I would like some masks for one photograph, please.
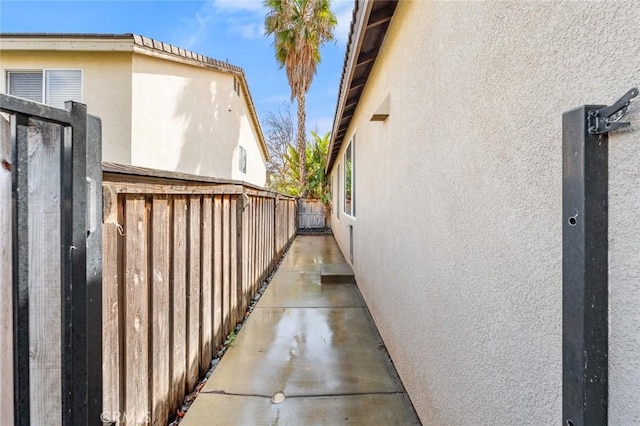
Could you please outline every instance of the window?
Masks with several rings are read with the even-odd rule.
[[[354,136],[347,147],[344,154],[344,212],[348,215],[355,217],[355,153],[354,149],[355,141],[355,136]]]
[[[82,70],[31,70],[29,71],[9,71],[7,74],[7,80],[8,94],[59,108],[64,108],[64,102],[71,100],[82,102]]]
[[[241,172],[246,174],[246,170],[247,156],[245,148],[241,146],[239,146],[239,169]]]
[[[341,199],[340,195],[341,193],[340,189],[341,185],[340,186],[341,180],[341,176],[340,169],[341,171],[341,166],[338,162],[336,169],[337,169],[336,186],[337,189],[336,194],[336,205],[335,209],[336,213],[336,216],[339,220],[340,214],[340,203]]]
[[[240,93],[240,83],[238,79],[234,75],[234,91],[239,97]]]

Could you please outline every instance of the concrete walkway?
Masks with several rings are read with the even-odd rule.
[[[420,424],[384,347],[356,285],[349,282],[349,268],[332,236],[298,236],[263,296],[184,418],[181,426],[222,425],[403,425]],[[321,274],[326,275],[344,277],[341,283],[321,284]],[[284,393],[284,400],[278,403],[280,397],[279,392]]]

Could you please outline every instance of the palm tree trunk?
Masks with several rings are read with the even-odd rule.
[[[305,103],[307,94],[302,91],[297,97],[298,110],[297,114],[298,124],[297,147],[299,158],[299,182],[301,190],[301,194],[304,198],[307,192],[307,176],[306,153],[306,138],[305,133],[306,109]]]

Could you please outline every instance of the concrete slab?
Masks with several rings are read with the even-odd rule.
[[[326,284],[320,285],[320,272],[278,271],[260,300],[260,307],[361,307],[366,306],[355,284],[337,285]]]
[[[182,423],[185,426],[208,426],[287,425],[325,425],[332,426],[344,424],[361,426],[380,425],[419,425],[420,423],[414,412],[410,402],[404,394],[376,394],[339,396],[286,398],[281,404],[273,404],[270,398],[247,396],[238,396],[201,393],[196,400]]]
[[[322,273],[352,274],[332,236],[299,236],[294,242],[281,266],[250,316],[183,420],[184,425],[325,425],[345,424],[360,425],[399,425],[420,424],[356,285],[352,284],[320,284]],[[281,404],[272,404],[271,396],[282,391],[287,397]]]
[[[402,391],[402,386],[365,308],[256,308],[221,361],[212,377],[202,389],[207,392],[220,391],[237,394],[271,396],[280,390],[291,396],[328,395]]]

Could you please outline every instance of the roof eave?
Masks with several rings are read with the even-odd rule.
[[[327,175],[333,167],[361,95],[386,34],[387,29],[398,2],[390,1],[356,0],[351,30],[341,79],[339,96],[337,102],[328,154],[329,156],[325,170]],[[356,95],[347,108],[349,93],[352,89],[356,91]],[[361,67],[360,76],[356,81],[356,67]],[[362,52],[365,41],[368,45],[368,51]],[[372,34],[373,40],[366,41],[368,34]]]

